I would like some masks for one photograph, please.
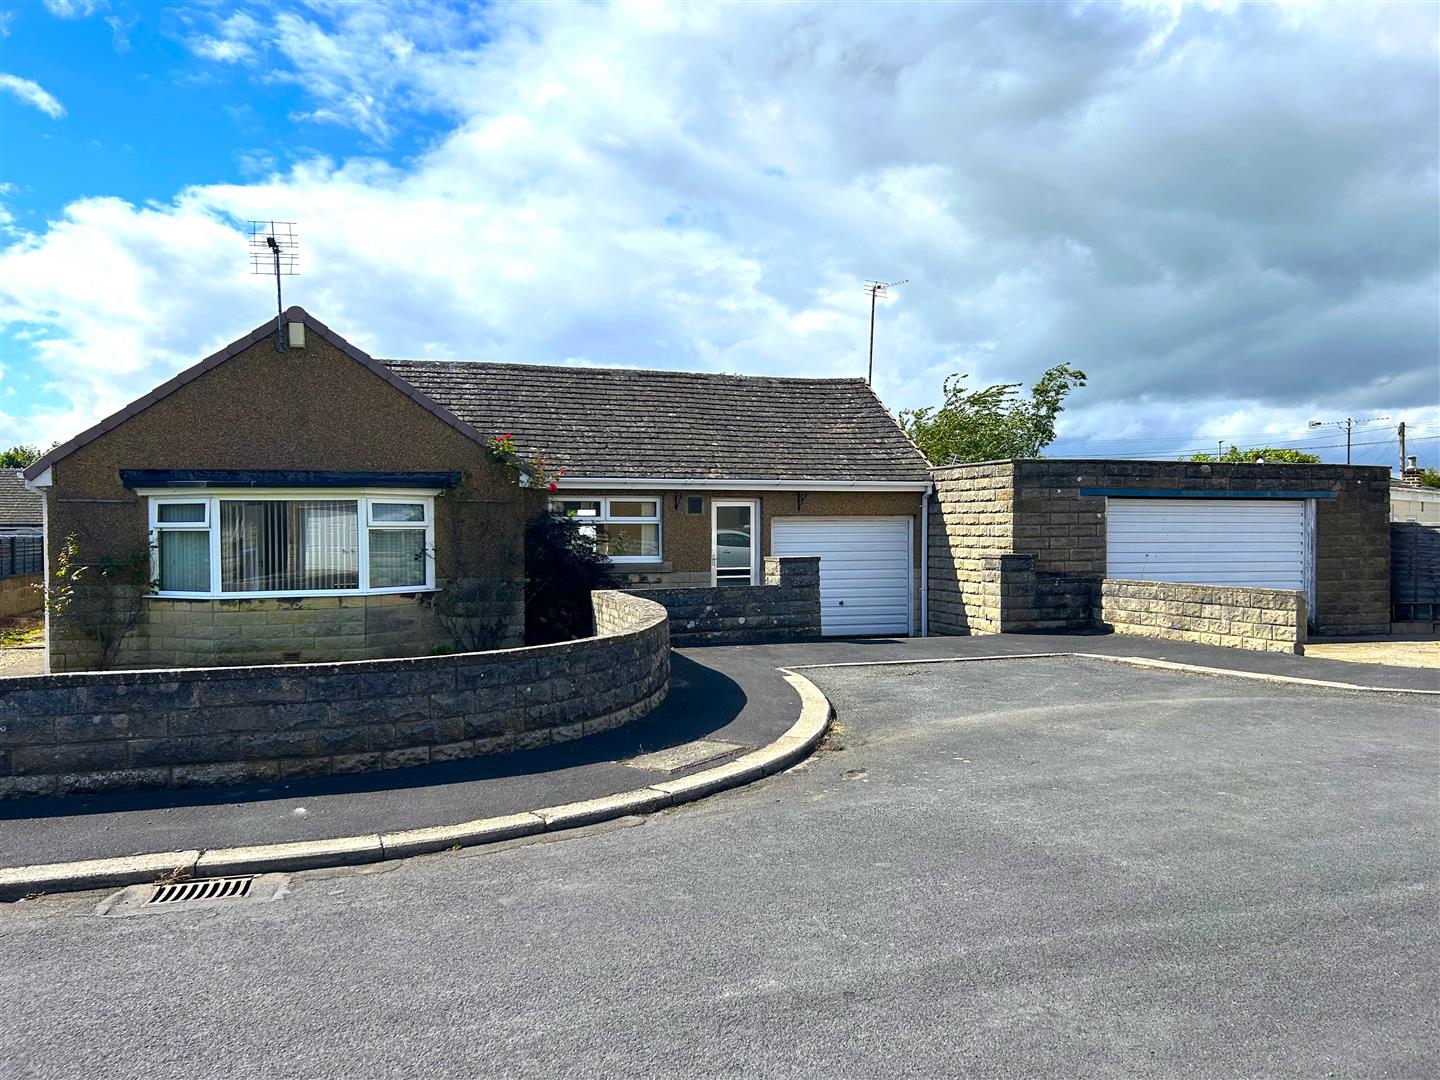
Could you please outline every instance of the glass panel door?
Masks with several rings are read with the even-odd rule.
[[[719,586],[753,584],[755,579],[756,549],[755,537],[756,505],[752,502],[725,502],[713,501],[713,547],[712,560],[715,582]]]

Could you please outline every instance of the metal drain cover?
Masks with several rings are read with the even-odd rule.
[[[280,874],[196,879],[165,883],[132,885],[101,902],[96,909],[96,915],[114,917],[227,906],[243,903],[258,903],[276,900],[284,893],[288,875]]]

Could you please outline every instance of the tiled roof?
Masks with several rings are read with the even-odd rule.
[[[11,469],[0,469],[0,525],[6,526],[27,525],[39,526],[42,522],[42,497],[37,493],[26,488],[20,471]]]
[[[682,372],[455,361],[379,360],[396,375],[482,433],[513,435],[518,448],[541,453],[547,465],[577,477],[803,480],[893,482],[926,481],[928,464],[863,380],[758,377]]]

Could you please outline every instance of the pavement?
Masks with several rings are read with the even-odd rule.
[[[1422,637],[1399,635],[1373,638],[1321,639],[1310,641],[1306,646],[1306,655],[1310,657],[1375,664],[1433,668],[1440,668],[1440,637],[1429,635]]]
[[[579,803],[691,777],[734,761],[784,736],[800,712],[800,698],[779,669],[831,664],[876,663],[1072,652],[1140,658],[1288,678],[1360,683],[1386,688],[1440,691],[1440,671],[1349,663],[1121,636],[1072,634],[815,641],[766,646],[710,647],[675,651],[671,690],[662,706],[643,720],[619,730],[539,750],[376,773],[195,790],[108,794],[0,802],[0,869],[167,853],[201,852],[369,836],[511,816],[563,804]],[[642,757],[661,749],[698,746],[708,748],[693,764],[665,769]],[[346,848],[330,858],[305,848],[292,853],[312,864],[365,861],[369,857]],[[18,894],[63,886],[58,879],[38,886],[0,886]],[[148,881],[154,869],[147,864],[137,872]]]
[[[642,720],[610,732],[541,749],[382,772],[224,787],[0,801],[0,868],[118,857],[145,853],[291,843],[440,826],[595,799],[687,777],[734,760],[783,736],[801,713],[801,698],[773,665],[742,650],[701,650],[699,657],[676,652],[672,659],[671,689],[662,705]],[[625,761],[698,740],[716,744],[701,761],[674,769],[634,767]]]
[[[0,999],[22,1003],[0,1019],[0,1076],[30,1078],[160,1075],[375,1077],[825,1076],[1428,1077],[1440,1071],[1440,783],[1435,702],[1422,695],[1367,693],[1055,657],[996,662],[805,668],[836,707],[836,727],[819,752],[791,770],[689,805],[584,829],[386,863],[295,873],[273,901],[98,917],[96,892],[0,905]],[[746,656],[830,661],[845,653],[881,658],[920,643],[750,649]],[[993,653],[1013,642],[978,638]],[[707,666],[732,653],[707,649]]]

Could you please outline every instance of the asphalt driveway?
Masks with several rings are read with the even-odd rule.
[[[829,748],[792,772],[692,805],[598,830],[361,868],[294,875],[290,893],[274,903],[110,920],[92,915],[96,895],[52,898],[0,908],[0,998],[25,1005],[0,1011],[0,1075],[49,1077],[183,1071],[232,1076],[702,1075],[707,1076],[1430,1076],[1438,1069],[1438,735],[1434,699],[1338,691],[1136,669],[1091,660],[1048,658],[892,667],[811,668],[807,672],[834,700],[839,724]]]

